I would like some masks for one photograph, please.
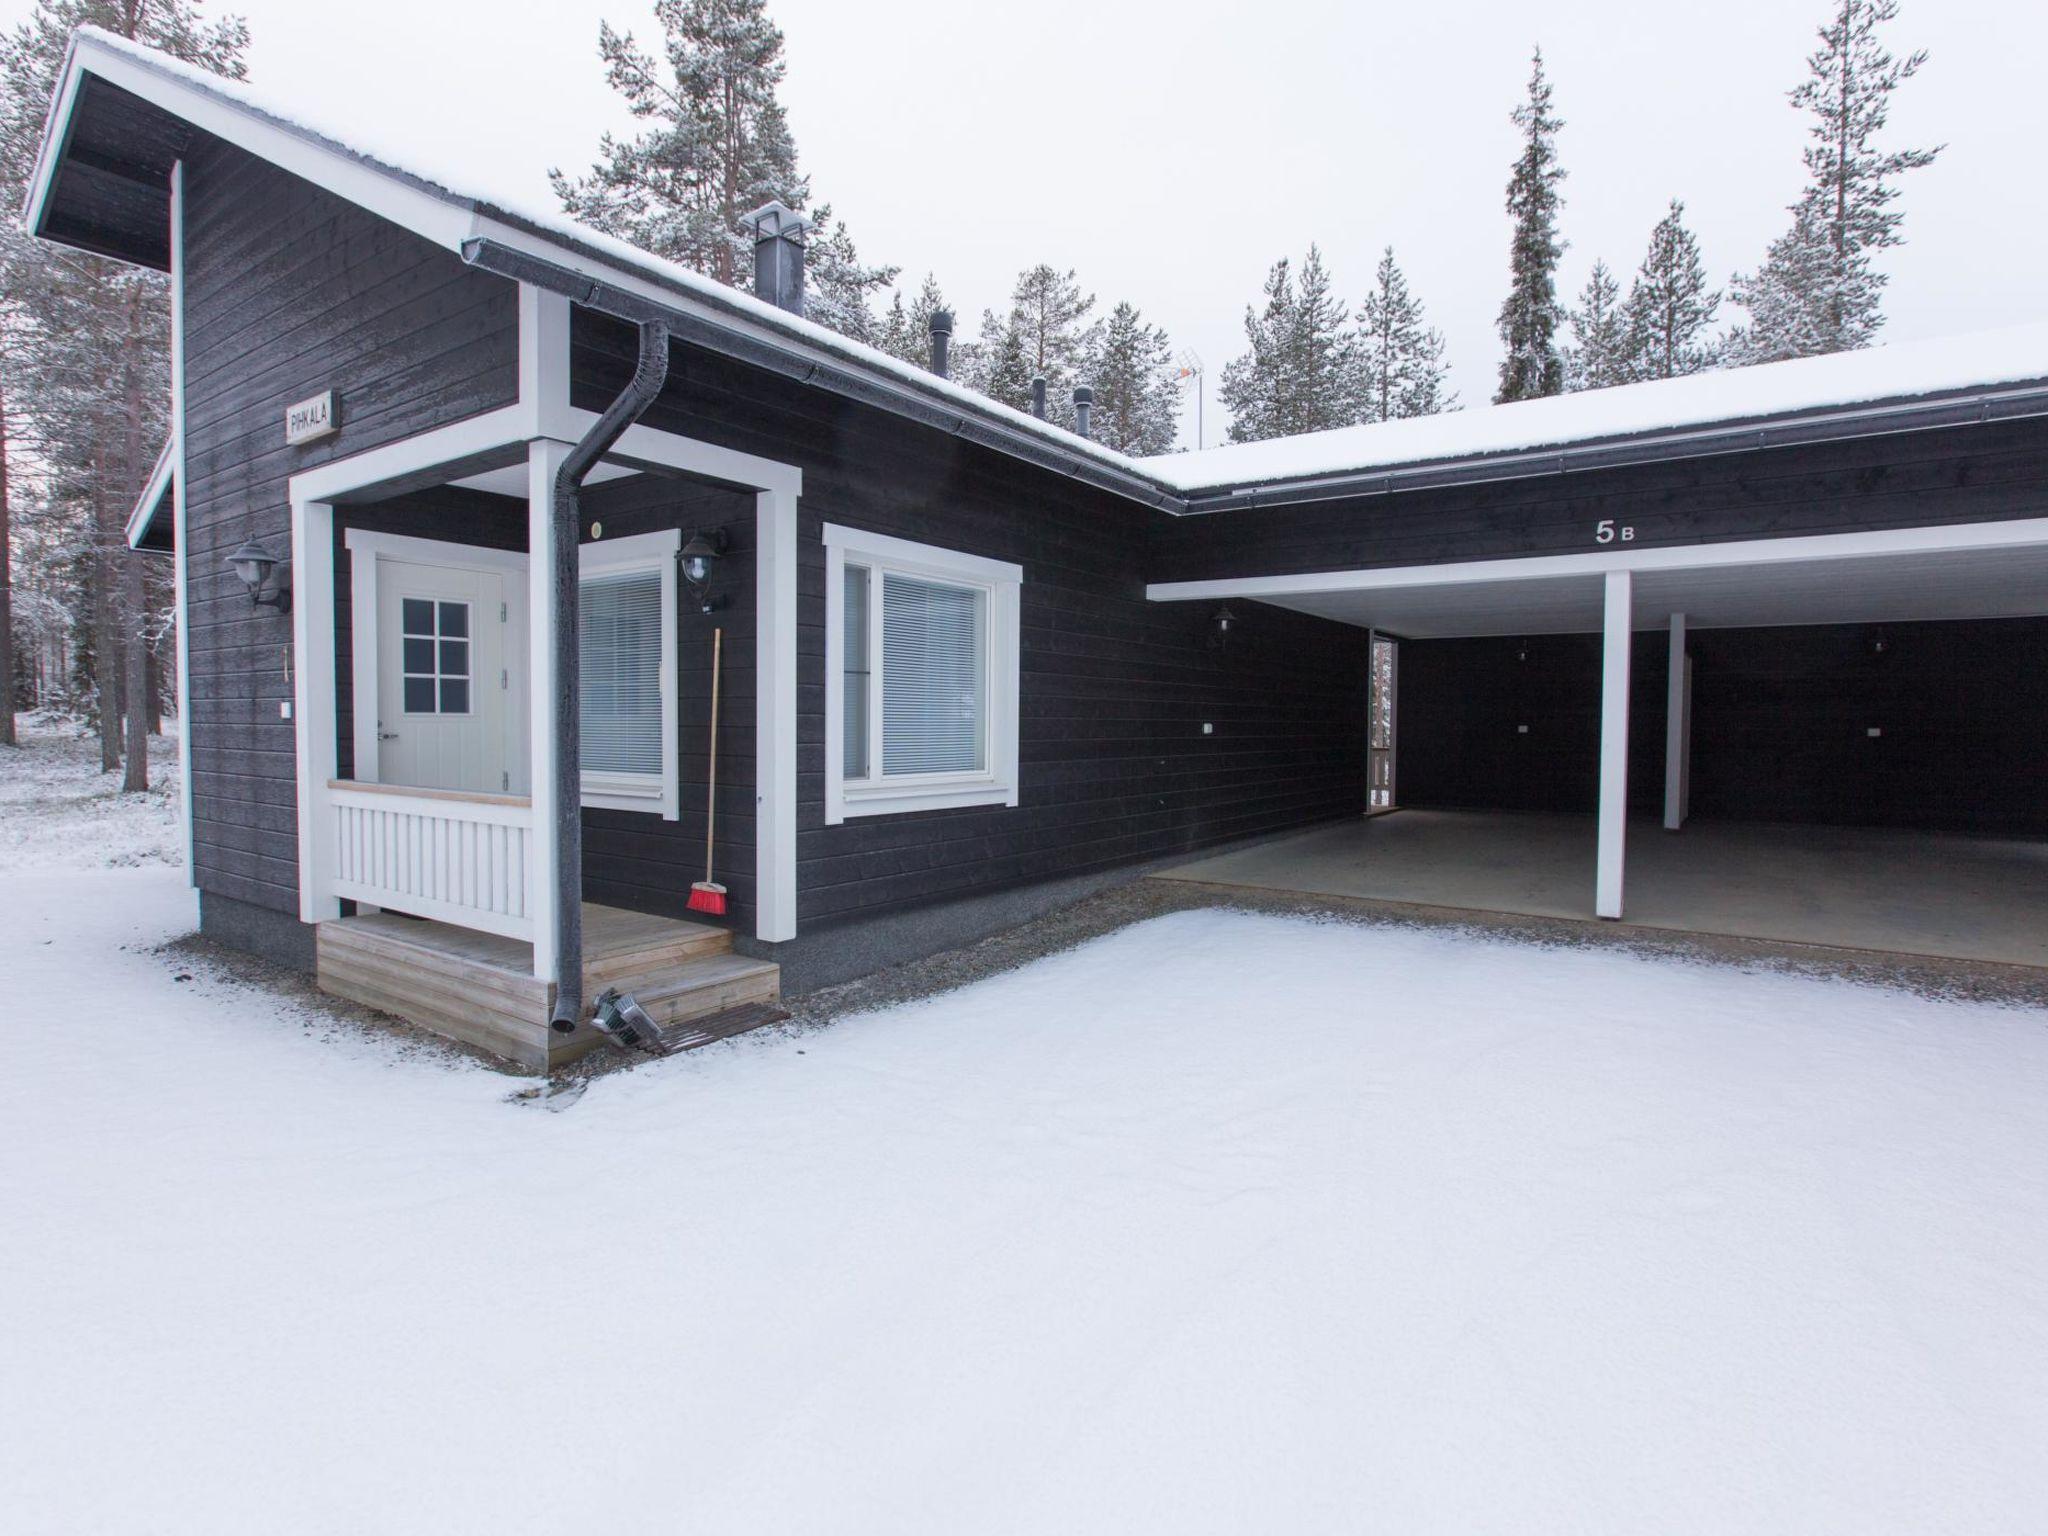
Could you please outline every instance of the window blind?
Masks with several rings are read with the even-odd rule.
[[[847,779],[867,779],[870,758],[868,744],[870,688],[869,641],[869,573],[865,568],[849,565],[844,570],[843,692],[842,697],[843,773]]]
[[[985,699],[986,595],[982,590],[883,572],[882,702],[883,708],[882,768],[885,775],[983,771],[985,764]]]
[[[651,570],[588,578],[580,584],[580,614],[581,768],[587,772],[658,776],[663,772],[662,712],[662,579],[659,571]]]

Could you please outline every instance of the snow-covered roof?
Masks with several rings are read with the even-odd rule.
[[[1088,477],[1169,505],[1252,486],[1274,491],[1288,483],[1470,463],[1482,478],[1489,461],[1588,444],[1655,440],[1707,430],[2048,381],[2048,323],[1767,365],[1146,459],[1127,456],[584,225],[565,215],[529,173],[502,164],[487,128],[467,133],[465,162],[426,168],[413,162],[407,98],[387,95],[343,125],[306,111],[288,90],[233,81],[94,27],[75,32],[29,196],[27,222],[36,230],[66,141],[65,124],[84,73],[100,77],[459,251],[476,239],[507,241],[601,281],[631,283],[642,295],[674,300],[735,333],[778,340],[993,429],[980,435],[998,447],[1037,444]]]
[[[1878,346],[1857,352],[1758,365],[1422,417],[1137,460],[1143,467],[1180,492],[1398,468],[1710,427],[2048,380],[2048,322],[1953,337]]]

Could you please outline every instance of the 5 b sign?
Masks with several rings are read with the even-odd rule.
[[[1632,542],[1635,536],[1635,529],[1631,526],[1618,526],[1614,520],[1608,519],[1597,522],[1594,537],[1596,544],[1606,545],[1617,542]]]

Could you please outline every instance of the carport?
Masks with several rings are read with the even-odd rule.
[[[2004,521],[1154,585],[1156,601],[1262,601],[1400,638],[1398,814],[1325,828],[1180,866],[1174,877],[1466,909],[1628,921],[1655,927],[2048,966],[2048,817],[2040,803],[2048,704],[2048,517]]]

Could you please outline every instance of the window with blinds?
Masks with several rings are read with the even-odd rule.
[[[984,769],[987,591],[889,572],[882,579],[882,765],[884,776],[980,772]]]
[[[581,766],[584,772],[660,777],[664,768],[662,663],[663,659],[663,580],[659,570],[640,570],[583,579],[580,590]]]
[[[1022,568],[1016,564],[827,522],[823,530],[826,553],[825,821],[835,826],[849,817],[979,806],[1017,806]]]

